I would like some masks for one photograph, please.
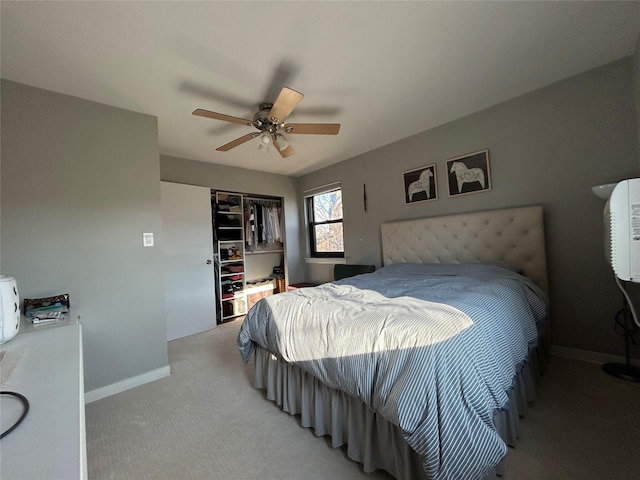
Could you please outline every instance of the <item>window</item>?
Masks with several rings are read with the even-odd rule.
[[[343,224],[343,214],[341,189],[339,188],[308,196],[306,200],[307,214],[311,257],[321,258],[324,257],[344,257]]]

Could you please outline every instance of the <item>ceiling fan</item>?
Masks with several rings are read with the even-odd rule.
[[[195,115],[254,127],[259,130],[245,135],[217,148],[216,151],[227,151],[240,145],[256,137],[260,137],[260,144],[258,149],[262,151],[268,151],[270,145],[274,145],[283,158],[289,157],[295,153],[293,148],[286,140],[283,134],[310,134],[335,135],[339,133],[340,124],[315,123],[284,123],[303,97],[303,94],[284,86],[274,103],[261,103],[258,111],[254,116],[252,120],[231,116],[198,108],[191,113]]]

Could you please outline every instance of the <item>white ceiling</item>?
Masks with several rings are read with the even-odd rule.
[[[56,2],[5,1],[1,1],[1,73],[3,78],[159,117],[159,149],[162,154],[282,174],[298,176],[380,147],[554,82],[632,54],[640,31],[640,2],[248,2]],[[274,151],[259,153],[255,139],[228,152],[216,152],[215,148],[256,129],[191,115],[196,107],[250,119],[261,102],[273,101],[284,84],[306,95],[287,121],[302,123],[342,123],[339,136],[305,135],[289,136],[297,154],[284,160]]]

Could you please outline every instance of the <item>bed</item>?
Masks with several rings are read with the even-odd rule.
[[[501,462],[518,435],[519,417],[526,414],[527,403],[533,399],[535,381],[544,363],[542,342],[547,320],[547,280],[542,207],[536,206],[385,223],[381,227],[383,267],[375,272],[261,299],[248,313],[241,326],[237,342],[245,363],[253,356],[255,363],[255,387],[266,390],[266,396],[290,414],[299,415],[302,426],[313,428],[316,435],[329,435],[334,447],[345,446],[349,457],[361,463],[366,472],[382,469],[399,479],[485,479],[504,474]]]

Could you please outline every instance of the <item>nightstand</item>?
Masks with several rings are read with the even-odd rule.
[[[305,288],[318,286],[320,284],[316,283],[306,282],[300,282],[302,283],[297,283],[288,285],[287,290],[287,291],[291,291],[296,290],[300,288]]]

